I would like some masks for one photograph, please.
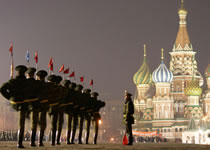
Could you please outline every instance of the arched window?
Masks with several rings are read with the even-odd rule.
[[[180,85],[177,85],[176,87],[176,91],[179,92],[181,91],[181,89]]]

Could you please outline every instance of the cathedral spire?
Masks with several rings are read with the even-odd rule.
[[[164,49],[162,47],[161,52],[161,59],[163,62],[164,58]]]
[[[144,44],[144,60],[146,57],[146,44]]]
[[[179,30],[176,38],[174,50],[192,50],[192,48],[189,37],[187,30],[186,23],[187,25],[186,19],[187,13],[188,13],[186,9],[184,7],[184,0],[181,0],[181,5],[178,11],[179,19],[180,17],[179,26]]]

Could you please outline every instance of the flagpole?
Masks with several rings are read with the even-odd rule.
[[[29,69],[29,61],[27,61],[27,66]]]
[[[36,70],[38,70],[38,64],[36,62],[35,67],[36,65]]]
[[[11,60],[10,73],[10,78],[13,79],[14,75],[14,67],[13,54],[11,54]]]
[[[38,71],[38,66],[36,62],[35,64],[36,70],[35,74],[36,78],[37,81],[37,75],[36,75]]]

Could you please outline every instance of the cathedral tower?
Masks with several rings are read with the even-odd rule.
[[[136,94],[134,100],[135,107],[136,111],[136,116],[138,116],[138,120],[143,117],[143,113],[146,108],[146,100],[147,98],[145,94],[148,90],[150,86],[151,81],[151,75],[149,67],[147,63],[146,54],[146,45],[144,45],[144,59],[142,64],[139,70],[134,74],[133,79],[134,82],[136,86]]]
[[[194,78],[194,76],[190,82],[190,83],[185,89],[185,93],[187,97],[187,101],[184,111],[184,117],[187,119],[191,119],[192,117],[198,119],[202,118],[203,116],[203,112],[202,107],[201,107],[199,102],[200,98],[201,93],[202,95],[202,88],[200,88],[198,81],[197,82]]]
[[[210,120],[210,64],[209,64],[205,71],[206,81],[207,84],[207,88],[205,92],[204,93],[203,101],[204,107],[204,114],[208,119],[209,122]]]
[[[156,93],[154,97],[153,97],[154,115],[154,119],[156,120],[172,120],[174,117],[174,105],[173,107],[174,102],[173,98],[171,96],[170,85],[173,79],[173,75],[171,71],[168,69],[164,63],[163,48],[162,50],[161,63],[158,68],[154,71],[152,75],[153,81],[155,84],[156,89]],[[170,122],[167,122],[166,127],[169,123],[171,125]],[[163,121],[161,125],[163,126]]]
[[[201,85],[203,83],[202,78],[200,73],[198,72],[197,67],[197,63],[195,59],[195,54],[197,53],[193,51],[193,49],[187,30],[187,23],[186,18],[188,13],[186,9],[184,7],[184,0],[181,0],[181,6],[179,10],[178,9],[179,20],[180,18],[179,24],[179,28],[174,46],[172,52],[170,52],[171,57],[170,64],[170,69],[172,72],[174,76],[172,84],[172,90],[171,94],[172,94],[175,101],[176,109],[175,107],[175,112],[177,117],[183,117],[184,113],[184,106],[186,103],[187,98],[184,92],[185,87],[190,84],[193,75],[192,70],[194,70],[195,74],[194,79],[200,81]]]

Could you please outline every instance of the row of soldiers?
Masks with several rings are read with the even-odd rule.
[[[83,124],[86,120],[86,134],[85,143],[88,144],[90,129],[91,119],[94,123],[95,133],[94,144],[97,144],[97,140],[99,124],[101,117],[99,113],[100,108],[104,107],[105,103],[97,99],[99,94],[97,92],[93,92],[89,89],[83,89],[83,86],[70,81],[71,80],[62,80],[61,76],[52,75],[46,76],[49,74],[43,70],[36,72],[36,69],[31,67],[29,68],[23,65],[20,65],[15,68],[16,72],[16,77],[3,84],[0,90],[1,94],[7,99],[10,100],[10,104],[15,110],[19,112],[19,120],[18,143],[17,148],[24,148],[23,143],[25,120],[31,113],[31,146],[36,146],[35,142],[37,129],[38,124],[40,126],[39,139],[39,146],[44,146],[43,141],[44,134],[47,124],[46,115],[49,114],[51,119],[51,145],[60,145],[60,139],[62,130],[62,126],[64,121],[64,114],[68,115],[67,116],[67,144],[74,144],[75,134],[76,136],[76,130],[79,125],[79,131],[78,138],[79,144],[82,144],[82,140]],[[47,76],[47,81],[46,83],[45,80]],[[36,79],[34,78],[36,73]]]

